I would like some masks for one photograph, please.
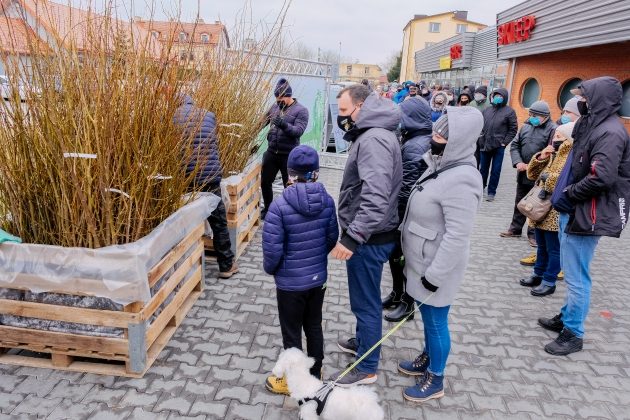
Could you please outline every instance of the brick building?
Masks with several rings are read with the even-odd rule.
[[[619,113],[626,127],[630,132],[630,23],[630,1],[625,0],[609,1],[605,5],[586,0],[565,1],[545,0],[529,0],[498,14],[498,59],[509,60],[509,65],[507,86],[511,91],[510,105],[516,110],[520,122],[524,122],[527,117],[529,105],[539,99],[549,102],[554,120],[558,118],[565,102],[573,96],[568,92],[583,80],[603,76],[616,77],[622,84],[624,91],[622,107]]]

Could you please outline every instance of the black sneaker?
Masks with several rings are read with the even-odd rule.
[[[551,318],[538,318],[538,324],[544,328],[551,331],[559,333],[564,329],[563,321],[561,319],[561,313]]]
[[[552,342],[548,344],[543,349],[548,353],[553,355],[562,356],[581,351],[583,348],[583,339],[576,336],[571,331],[566,328],[564,328],[556,339]]]
[[[341,351],[354,355],[355,356],[356,356],[358,351],[358,343],[357,338],[353,337],[349,339],[346,339],[348,340],[342,339],[338,340],[337,344]]]

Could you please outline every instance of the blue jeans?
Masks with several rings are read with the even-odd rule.
[[[542,278],[542,283],[548,286],[555,286],[558,274],[561,270],[560,259],[560,244],[558,232],[552,231],[548,231],[536,228],[535,231],[535,236],[537,244],[537,256],[536,263],[534,267],[534,274]]]
[[[491,151],[480,151],[480,170],[482,177],[484,187],[488,187],[487,195],[496,195],[496,191],[498,187],[501,172],[505,149],[505,147],[500,147]],[[488,177],[490,171],[490,178],[488,183]]]
[[[564,233],[569,220],[569,214],[560,213],[559,225],[560,247],[560,253],[561,265],[564,271],[567,290],[564,305],[561,310],[561,318],[565,327],[578,337],[584,337],[584,323],[589,310],[592,281],[590,274],[590,266],[597,245],[601,236],[587,236]]]
[[[347,268],[350,303],[351,309],[357,320],[356,329],[356,338],[358,342],[357,359],[365,353],[382,338],[382,308],[380,286],[383,268],[395,246],[394,242],[388,244],[378,245],[359,245],[351,258],[346,262]],[[356,367],[363,373],[376,373],[380,357],[380,345]]]
[[[451,345],[450,334],[448,327],[448,315],[451,305],[443,307],[436,307],[425,304],[421,305],[421,302],[417,302],[420,309],[424,329],[425,347],[424,351],[429,355],[429,366],[428,370],[435,375],[443,376],[448,356],[450,352]]]

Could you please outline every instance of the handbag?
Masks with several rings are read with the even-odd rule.
[[[551,194],[538,185],[535,185],[532,189],[517,205],[519,211],[533,222],[541,222],[548,214],[552,207],[551,198]]]

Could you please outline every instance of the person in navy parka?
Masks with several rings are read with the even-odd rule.
[[[319,167],[319,159],[316,150],[306,145],[301,145],[292,150],[288,158],[289,183],[282,195],[273,201],[266,216],[263,228],[263,251],[265,272],[274,276],[277,289],[278,310],[284,349],[295,347],[302,350],[302,328],[306,334],[308,356],[316,359],[310,373],[320,379],[324,349],[322,324],[322,308],[327,279],[327,255],[335,247],[339,234],[334,200],[326,191],[323,185],[317,182]],[[285,378],[270,376],[266,382],[267,389],[274,393],[289,394]]]
[[[188,138],[192,135],[192,141],[193,153],[186,167],[186,175],[188,176],[198,169],[192,186],[194,190],[214,193],[221,197],[220,186],[222,175],[222,168],[219,156],[216,132],[216,119],[213,113],[202,109],[196,106],[193,99],[186,94],[182,99],[182,103],[174,117],[174,122],[183,132],[184,138]],[[227,279],[238,272],[238,267],[234,260],[234,254],[231,249],[231,243],[227,226],[226,211],[222,200],[208,219],[213,235],[213,243],[219,267],[219,277]]]

